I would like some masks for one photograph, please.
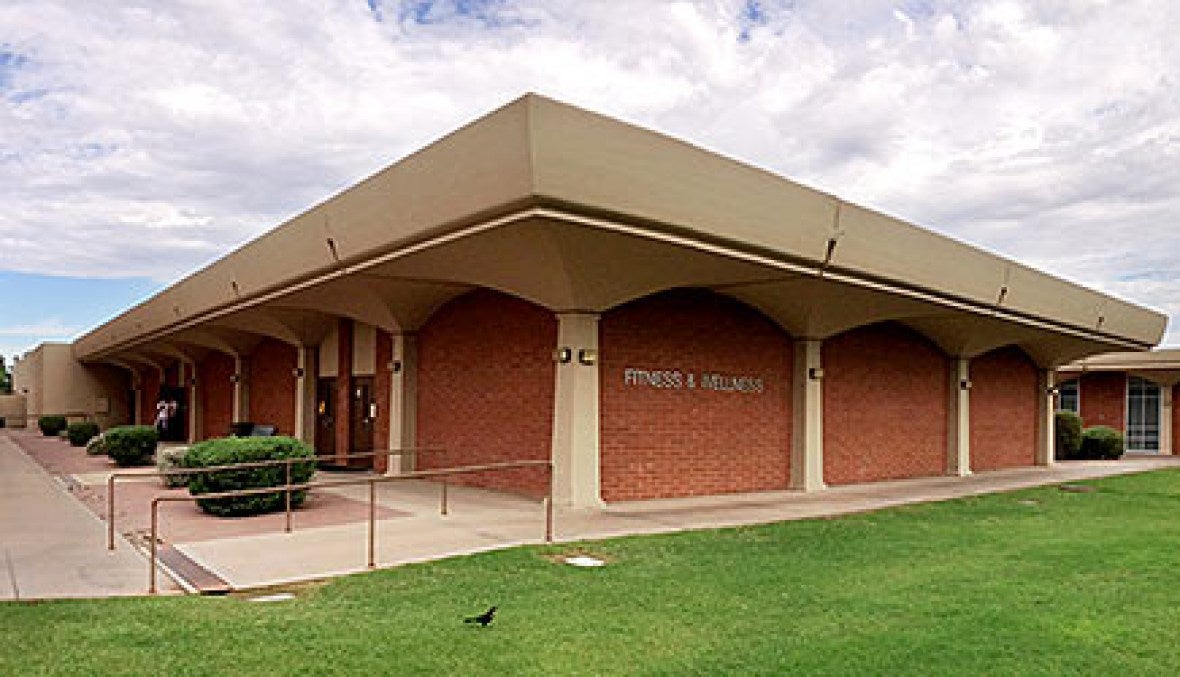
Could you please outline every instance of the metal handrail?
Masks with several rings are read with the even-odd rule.
[[[148,472],[114,472],[107,478],[107,549],[113,551],[115,547],[115,493],[116,479],[131,479],[158,478],[182,475],[207,474],[224,471],[276,466],[285,466],[285,484],[291,485],[291,466],[300,463],[312,463],[321,460],[341,458],[337,453],[298,458],[275,459],[187,469],[159,470]],[[445,453],[445,448],[429,446],[405,448],[349,454],[346,458],[386,456],[415,456],[420,452]],[[286,493],[286,532],[291,532],[291,517],[290,492]]]
[[[554,481],[553,464],[551,460],[520,460],[479,465],[410,472],[398,475],[363,478],[315,483],[289,484],[283,486],[267,487],[204,494],[197,496],[164,496],[153,498],[151,505],[151,526],[150,541],[149,594],[157,594],[157,545],[159,538],[159,505],[163,502],[177,502],[256,495],[285,491],[289,497],[291,492],[315,489],[369,484],[369,496],[367,568],[376,568],[376,484],[415,479],[442,477],[446,487],[445,476],[528,467],[546,467],[548,471],[548,486],[545,500],[545,543],[553,543],[553,495]]]

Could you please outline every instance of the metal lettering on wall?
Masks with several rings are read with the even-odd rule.
[[[710,372],[683,372],[679,370],[652,370],[633,368],[624,368],[624,385],[628,386],[675,390],[680,389],[693,389],[758,394],[764,391],[763,378],[751,376],[736,376]]]

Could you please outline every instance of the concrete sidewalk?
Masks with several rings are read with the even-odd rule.
[[[626,535],[721,527],[819,517],[1179,466],[1180,456],[1130,458],[1118,461],[1060,463],[1050,468],[1028,468],[982,473],[963,478],[938,477],[837,487],[810,493],[788,491],[619,503],[595,510],[555,510],[555,536],[558,543]],[[0,431],[0,599],[143,595],[147,586],[147,561],[122,538],[115,553],[105,550],[104,523]],[[334,504],[355,504],[360,509],[346,523],[315,520],[315,509],[296,512],[294,533],[279,531],[233,535],[233,525],[211,517],[200,531],[201,540],[185,542],[185,524],[177,511],[161,513],[161,537],[190,559],[224,579],[232,588],[243,589],[315,579],[367,570],[367,521],[368,487],[363,485],[322,489],[321,509]],[[449,515],[439,512],[440,485],[418,479],[378,485],[377,562],[379,568],[544,541],[543,504],[535,499],[463,487],[450,486]],[[164,591],[179,590],[161,575]]]
[[[0,434],[0,586],[0,600],[16,600],[73,597],[105,597],[144,594],[147,582],[147,561],[126,544],[114,552],[106,551],[104,524],[70,495],[60,484],[29,458],[4,434]],[[169,581],[164,590],[175,590]]]
[[[558,543],[626,535],[753,524],[845,514],[888,507],[1180,466],[1180,457],[1166,456],[1115,461],[1062,463],[1049,468],[1026,468],[982,473],[963,478],[939,477],[844,486],[806,494],[790,491],[611,504],[600,510],[556,510],[555,536]],[[450,515],[439,515],[438,484],[408,480],[379,488],[378,503],[410,516],[378,521],[376,564],[385,567],[544,541],[544,512],[539,501],[489,491],[450,487]],[[366,570],[367,528],[366,522],[279,533],[177,545],[177,549],[239,589],[307,580]],[[334,489],[356,500],[368,500],[366,487]]]

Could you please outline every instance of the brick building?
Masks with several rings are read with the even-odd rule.
[[[1109,426],[1123,433],[1127,452],[1169,454],[1180,453],[1180,442],[1173,433],[1176,427],[1174,397],[1180,384],[1180,349],[1163,349],[1149,352],[1129,353],[1112,353],[1086,358],[1062,367],[1057,374],[1058,408],[1079,413],[1086,427],[1100,425]]]
[[[180,399],[189,439],[223,435],[234,420],[264,423],[312,442],[344,463],[362,450],[434,445],[445,447],[450,464],[533,458],[554,460],[556,497],[567,504],[797,488],[967,472],[1051,462],[1053,368],[1091,354],[1149,349],[1162,337],[1165,317],[669,137],[530,94],[448,135],[264,235],[83,336],[71,348],[82,368],[118,368],[124,383],[94,396],[119,399],[129,418],[149,423],[161,391]],[[479,480],[498,489],[537,493],[548,479],[541,473],[522,472]],[[60,387],[29,373],[25,382],[35,390]]]

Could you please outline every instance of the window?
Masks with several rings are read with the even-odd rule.
[[[1058,385],[1058,402],[1057,409],[1072,412],[1080,415],[1079,382],[1076,378],[1065,382]]]
[[[1126,446],[1128,451],[1159,452],[1159,441],[1161,410],[1161,393],[1158,385],[1148,380],[1129,375],[1127,383],[1127,405]]]

